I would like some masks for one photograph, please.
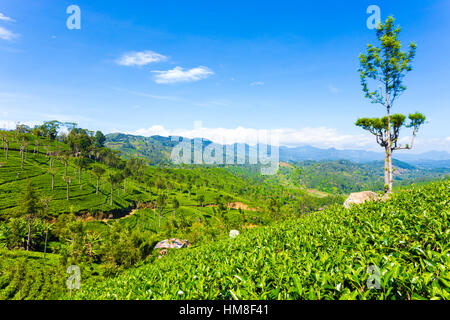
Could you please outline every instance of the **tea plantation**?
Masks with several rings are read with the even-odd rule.
[[[228,239],[171,252],[153,263],[129,270],[114,278],[97,282],[93,279],[82,280],[81,290],[76,293],[75,299],[446,299],[450,298],[450,248],[449,243],[450,181],[446,180],[409,189],[395,194],[386,202],[374,202],[346,209],[341,206],[331,207],[319,213],[311,213],[270,226],[258,228],[244,232],[235,239]]]

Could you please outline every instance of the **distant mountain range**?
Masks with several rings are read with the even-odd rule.
[[[107,134],[106,146],[112,149],[120,151],[124,157],[144,157],[152,164],[157,164],[170,163],[172,149],[179,143],[176,141],[172,141],[172,137],[154,136],[148,137],[119,133]],[[291,161],[300,161],[311,160],[315,161],[338,160],[347,160],[359,163],[365,163],[384,160],[384,153],[359,150],[340,150],[333,148],[323,149],[310,146],[288,147],[280,146],[279,151],[280,161],[286,162]],[[422,169],[430,169],[441,168],[450,169],[450,153],[443,151],[429,151],[429,152],[418,154],[402,152],[403,153],[394,153],[394,158],[401,161]],[[203,138],[203,148],[213,142]]]

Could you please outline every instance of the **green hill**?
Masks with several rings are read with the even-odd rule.
[[[137,157],[135,158],[144,158],[148,163],[153,165],[160,164],[170,164],[170,156],[172,149],[177,143],[172,141],[167,137],[157,136],[147,137],[118,133],[114,133],[106,135],[106,141],[105,145],[110,149],[120,151],[125,158]]]
[[[449,248],[450,180],[402,191],[386,202],[373,202],[347,210],[340,206],[330,208],[320,213],[312,213],[300,218],[244,232],[237,238],[171,252],[165,257],[151,264],[127,271],[116,278],[100,282],[87,281],[76,295],[76,299],[425,299],[450,299]],[[368,268],[372,265],[380,272],[379,289],[368,289],[367,284],[369,277]]]

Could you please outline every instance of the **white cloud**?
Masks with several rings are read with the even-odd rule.
[[[7,40],[11,40],[18,37],[18,34],[16,34],[5,28],[0,26],[0,39]]]
[[[34,126],[39,123],[37,121],[29,122],[21,122],[10,120],[0,120],[0,129],[12,130],[16,129],[17,124],[19,124],[26,125],[30,127],[34,127]]]
[[[339,89],[336,87],[332,85],[329,85],[328,88],[329,92],[334,94],[339,93]]]
[[[151,72],[156,73],[155,82],[161,84],[166,84],[180,82],[189,82],[198,81],[207,78],[215,73],[207,67],[201,66],[184,71],[185,70],[181,67],[178,66],[173,69],[165,71],[153,71]]]
[[[15,20],[11,18],[6,16],[2,13],[0,13],[0,21],[15,22]]]
[[[382,152],[382,148],[376,143],[374,136],[366,132],[355,135],[343,133],[334,128],[320,127],[306,127],[298,129],[288,128],[281,128],[269,130],[262,130],[251,128],[245,128],[240,126],[235,128],[205,128],[200,125],[192,129],[168,129],[161,125],[153,125],[152,127],[140,129],[136,131],[127,133],[138,135],[147,136],[157,135],[166,136],[179,136],[189,138],[204,138],[220,144],[246,143],[253,145],[257,142],[292,147],[304,145],[308,145],[319,148],[329,148],[359,150]],[[423,138],[417,137],[413,150],[407,152],[416,153],[420,153],[432,150],[437,150],[450,152],[450,137],[444,138]],[[409,138],[404,137],[405,143],[410,143]]]
[[[149,50],[145,51],[139,52],[130,52],[126,53],[116,61],[117,64],[125,66],[141,66],[153,63],[167,60],[167,57],[165,56]]]
[[[145,136],[159,135],[164,136],[180,136],[190,138],[200,137],[208,139],[218,143],[226,144],[237,143],[247,143],[252,144],[252,141],[260,141],[267,131],[269,139],[265,142],[276,145],[290,146],[309,145],[322,148],[329,148],[334,147],[340,149],[374,149],[378,151],[378,148],[371,148],[376,144],[372,136],[364,134],[356,135],[348,135],[340,133],[335,129],[323,127],[315,128],[308,127],[299,129],[286,128],[282,128],[270,130],[261,130],[250,128],[245,128],[240,126],[236,128],[209,128],[197,127],[193,129],[167,129],[160,125],[155,125],[149,128],[141,129],[129,133]]]
[[[264,82],[260,81],[258,81],[250,83],[251,86],[260,86],[264,85]]]

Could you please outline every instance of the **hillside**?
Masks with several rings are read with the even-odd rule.
[[[378,191],[383,191],[384,162],[380,161],[376,161],[367,163],[356,163],[346,160],[338,160],[334,161],[311,161],[291,162],[291,167],[280,167],[279,176],[284,176],[284,179],[295,185],[301,185],[307,188],[313,188],[321,191],[335,194],[338,193],[345,194],[367,190]],[[407,163],[394,159],[393,162],[395,183],[397,187],[405,186],[415,183],[421,183],[445,177],[450,175],[450,171],[446,170],[436,170],[432,171],[419,169]]]
[[[148,137],[119,133],[106,134],[106,146],[121,152],[125,157],[142,157],[152,164],[167,164],[171,163],[170,153],[177,142],[172,142],[170,137],[154,136]],[[310,146],[288,147],[284,146],[280,146],[279,150],[280,162],[333,161],[345,160],[360,164],[371,163],[382,163],[385,155],[381,152],[375,152],[359,150],[340,150],[333,148],[323,149]],[[420,154],[411,154],[403,152],[394,153],[397,162],[400,162],[423,169],[450,169],[450,153],[442,151],[432,151]],[[212,142],[208,140],[203,139],[204,147]]]
[[[87,281],[76,295],[76,299],[327,299],[450,299],[449,218],[450,180],[419,187],[415,187],[394,195],[392,200],[385,202],[373,202],[347,210],[338,205],[319,213],[312,213],[300,218],[244,232],[236,239],[224,240],[187,249],[171,251],[166,257],[147,265],[127,271],[115,278],[104,281]],[[366,288],[369,277],[368,269],[372,264],[380,273],[379,290]]]
[[[391,202],[370,204],[347,211],[341,206],[345,193],[368,186],[379,174],[374,164],[357,164],[347,161],[284,163],[277,175],[262,176],[258,166],[148,166],[142,160],[129,155],[122,158],[119,153],[101,145],[101,133],[94,134],[79,128],[73,128],[69,135],[49,137],[27,130],[1,132],[5,147],[0,152],[0,298],[5,299],[42,299],[65,298],[64,271],[68,265],[78,265],[83,271],[83,289],[76,298],[178,298],[251,299],[330,298],[331,294],[349,298],[367,298],[380,297],[360,290],[361,281],[345,276],[354,273],[349,266],[359,264],[357,271],[363,279],[361,264],[369,260],[383,268],[388,268],[382,257],[394,256],[401,268],[408,268],[408,276],[426,277],[426,271],[411,272],[411,265],[449,263],[441,253],[446,252],[447,234],[440,229],[447,230],[448,180],[401,192]],[[399,293],[383,292],[385,298],[446,297],[440,288],[430,290],[427,280],[416,291],[408,284],[409,278],[404,281]],[[193,247],[171,253],[160,260],[154,247],[157,242],[172,237],[189,240]],[[395,162],[399,177],[417,169],[402,162]],[[411,241],[428,255],[423,261],[411,255]],[[239,230],[240,236],[233,240],[228,239],[229,230]],[[101,283],[110,284],[111,288],[97,288]],[[448,279],[439,274],[439,283]],[[427,225],[428,229],[412,227]],[[375,245],[376,250],[369,248],[368,244]],[[159,278],[164,273],[168,278]]]
[[[178,142],[172,142],[170,138],[159,136],[145,137],[119,133],[114,133],[106,135],[106,141],[105,146],[113,150],[120,151],[125,158],[136,157],[143,158],[151,164],[165,164],[170,163],[170,154],[172,149]]]

